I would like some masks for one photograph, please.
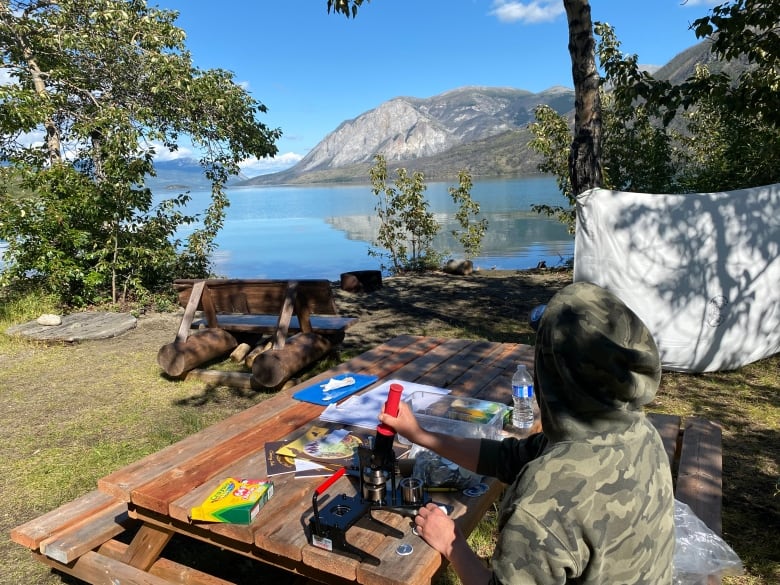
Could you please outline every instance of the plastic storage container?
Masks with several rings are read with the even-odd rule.
[[[404,398],[422,427],[427,430],[463,437],[489,438],[494,439],[499,438],[502,429],[505,416],[509,410],[506,405],[494,402],[476,399],[466,398],[421,391],[417,391]]]

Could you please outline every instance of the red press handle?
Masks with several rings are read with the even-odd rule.
[[[316,488],[315,493],[316,496],[320,495],[326,491],[330,486],[346,473],[346,467],[341,467],[340,469],[328,478],[321,484]]]
[[[399,384],[391,384],[389,390],[387,399],[384,408],[384,412],[394,417],[398,416],[400,399],[403,391],[403,386]],[[395,431],[387,425],[380,423],[377,428],[377,432],[387,436],[393,435]]]

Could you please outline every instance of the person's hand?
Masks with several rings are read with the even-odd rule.
[[[397,433],[413,443],[419,443],[419,438],[423,431],[407,403],[400,401],[398,416],[394,417],[386,413],[382,412],[379,416],[379,421],[393,428]]]
[[[452,519],[438,506],[433,503],[429,503],[424,507],[420,508],[415,518],[415,526],[417,534],[425,540],[430,546],[450,560],[456,544],[463,537]]]

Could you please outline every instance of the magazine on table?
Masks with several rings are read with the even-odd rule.
[[[269,442],[266,446],[266,458],[268,463],[270,450],[274,452],[272,465],[282,473],[295,467],[296,477],[318,475],[318,470],[311,469],[311,463],[326,469],[327,473],[319,469],[319,474],[328,475],[342,467],[352,468],[359,467],[357,455],[358,447],[370,448],[373,443],[374,432],[368,432],[362,429],[351,429],[326,423],[309,426],[300,436],[287,441],[279,441],[277,445]],[[411,446],[396,444],[393,449],[398,459],[408,451]],[[267,474],[273,474],[270,466]]]
[[[322,425],[314,425],[307,428],[302,434],[280,446],[276,450],[277,456],[306,460],[314,462],[324,466],[336,469],[340,466],[352,466],[355,462],[355,454],[358,447],[368,445],[370,440],[367,433],[352,431],[346,428]]]
[[[268,478],[289,473],[294,473],[296,478],[315,477],[320,477],[330,475],[341,466],[322,465],[310,460],[297,457],[292,457],[279,454],[278,449],[288,444],[290,441],[280,440],[282,441],[270,441],[265,444],[266,466]]]

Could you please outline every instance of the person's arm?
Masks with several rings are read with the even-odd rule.
[[[427,431],[420,426],[416,418],[406,403],[402,401],[399,405],[399,412],[397,417],[393,417],[383,412],[379,416],[380,422],[388,425],[409,441],[422,447],[426,448],[466,469],[475,472],[479,461],[480,447],[482,439],[478,438],[467,438]]]
[[[442,554],[451,564],[458,575],[463,585],[486,585],[491,581],[492,572],[470,547],[467,541],[452,519],[435,504],[430,503],[419,510],[415,518],[416,531],[430,546]]]

